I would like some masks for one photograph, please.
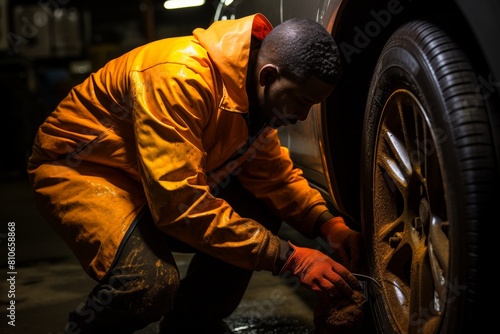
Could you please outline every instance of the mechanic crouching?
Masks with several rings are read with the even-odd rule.
[[[70,247],[88,275],[98,282],[82,306],[70,313],[66,333],[131,333],[161,319],[160,333],[231,333],[224,321],[238,306],[254,271],[264,270],[276,275],[296,278],[305,287],[333,298],[352,295],[361,285],[350,271],[357,267],[361,250],[361,234],[347,227],[342,218],[332,216],[319,192],[311,188],[299,169],[294,168],[286,148],[280,146],[277,128],[305,119],[311,107],[326,98],[332,91],[340,75],[340,61],[337,47],[330,34],[313,20],[291,19],[273,28],[263,15],[258,14],[235,20],[215,22],[206,29],[195,29],[192,36],[163,39],[139,47],[109,62],[72,90],[39,128],[27,167],[37,205],[44,217]],[[307,237],[324,236],[341,259],[337,262],[317,250],[297,246],[276,236],[283,220]],[[195,252],[185,278],[181,280],[172,252]]]

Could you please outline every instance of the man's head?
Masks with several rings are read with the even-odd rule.
[[[296,18],[285,21],[274,28],[264,39],[258,54],[256,70],[257,93],[260,107],[264,112],[270,126],[277,127],[305,119],[312,105],[320,102],[328,96],[339,79],[341,68],[339,51],[332,37],[323,26],[312,20]]]

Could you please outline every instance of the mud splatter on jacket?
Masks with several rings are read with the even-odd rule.
[[[206,29],[195,29],[192,36],[162,39],[137,48],[111,61],[80,84],[74,87],[39,128],[28,165],[28,170],[38,206],[45,217],[71,248],[89,275],[97,279],[102,278],[110,267],[124,238],[142,208],[149,205],[157,226],[164,232],[211,255],[251,270],[272,270],[279,246],[278,238],[256,221],[239,216],[225,201],[216,197],[212,187],[228,173],[236,173],[245,187],[255,195],[267,202],[278,215],[305,235],[312,236],[314,222],[327,207],[320,194],[309,187],[300,170],[294,169],[286,148],[281,147],[276,130],[266,129],[246,151],[248,128],[243,115],[247,113],[249,104],[245,88],[251,35],[261,39],[273,28],[264,16],[257,14],[237,20],[215,22]],[[239,158],[225,164],[235,152],[243,153]]]

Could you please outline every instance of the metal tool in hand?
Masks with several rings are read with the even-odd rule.
[[[360,280],[368,281],[373,283],[381,290],[382,290],[382,286],[381,285],[377,280],[372,277],[365,275],[356,273],[352,273],[353,275],[354,276]]]

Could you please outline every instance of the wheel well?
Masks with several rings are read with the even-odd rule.
[[[417,19],[429,21],[439,26],[461,45],[462,49],[466,52],[479,73],[483,73],[486,79],[491,72],[487,67],[486,63],[474,36],[460,10],[452,0],[444,1],[425,0],[421,1],[401,0],[349,0],[339,13],[340,17],[333,28],[333,35],[339,46],[343,63],[343,74],[341,82],[338,87],[326,102],[324,128],[327,157],[328,172],[336,182],[333,186],[335,199],[341,202],[341,211],[351,217],[355,223],[360,223],[360,160],[362,128],[366,102],[372,73],[379,55],[385,43],[393,32],[404,23]]]

